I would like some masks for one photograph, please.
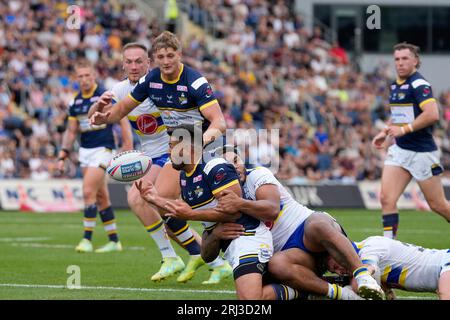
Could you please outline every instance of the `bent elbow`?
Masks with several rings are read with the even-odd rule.
[[[268,215],[268,220],[273,221],[277,218],[280,212],[280,211],[279,207],[273,206]]]

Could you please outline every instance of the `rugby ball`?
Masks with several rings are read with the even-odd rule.
[[[151,167],[152,163],[151,158],[140,151],[134,150],[125,151],[118,154],[112,158],[106,170],[109,175],[115,180],[122,182],[127,182],[137,180],[141,178],[147,174]]]

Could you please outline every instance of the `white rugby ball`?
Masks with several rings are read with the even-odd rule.
[[[115,180],[123,182],[127,182],[137,180],[145,176],[150,169],[152,164],[151,158],[140,151],[134,150],[125,151],[118,154],[112,158],[106,170],[111,177]]]

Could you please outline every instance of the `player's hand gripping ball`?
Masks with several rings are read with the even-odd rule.
[[[131,150],[122,152],[117,155],[110,161],[109,165],[106,170],[111,177],[115,180],[122,182],[128,182],[137,180],[141,178],[147,174],[151,167],[152,163],[151,158],[140,151],[135,150]]]

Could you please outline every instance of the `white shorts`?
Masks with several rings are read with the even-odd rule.
[[[430,152],[417,152],[400,148],[398,145],[395,144],[390,146],[385,160],[384,165],[397,166],[404,168],[418,181],[423,181],[430,178],[435,175],[442,173],[442,167],[439,161],[440,153],[438,150]]]
[[[99,167],[106,168],[109,164],[110,160],[114,157],[114,151],[105,147],[89,148],[85,148],[79,147],[79,161],[81,167]]]
[[[230,264],[234,270],[240,265],[251,263],[267,263],[273,254],[272,234],[262,221],[257,228],[253,230],[246,230],[250,235],[244,235],[232,241],[224,253],[224,257]]]

